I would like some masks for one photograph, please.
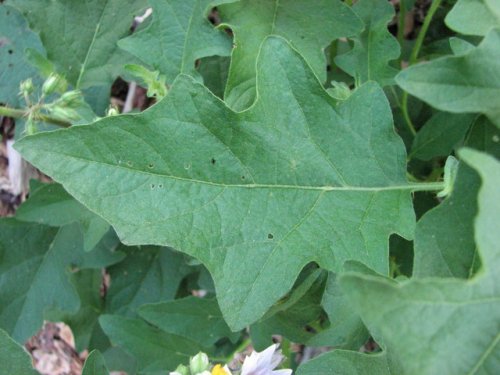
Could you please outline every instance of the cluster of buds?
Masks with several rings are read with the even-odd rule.
[[[77,90],[66,91],[68,85],[66,80],[60,74],[51,73],[44,82],[41,88],[41,96],[34,98],[37,91],[32,79],[28,79],[20,83],[20,93],[24,98],[28,108],[26,124],[26,133],[29,135],[36,133],[36,125],[37,121],[42,121],[47,114],[56,119],[67,122],[74,122],[80,120],[81,117],[77,111],[84,105],[84,100],[81,92]],[[62,95],[50,103],[45,103],[46,98],[56,93],[62,93]]]
[[[283,361],[284,357],[278,349],[278,345],[274,344],[261,352],[257,352],[253,351],[250,356],[246,357],[242,365],[241,370],[235,373],[230,370],[227,365],[223,366],[219,364],[212,366],[207,355],[201,352],[190,359],[189,366],[180,365],[169,375],[235,375],[236,373],[240,375],[291,375],[293,370],[287,369],[274,370]]]

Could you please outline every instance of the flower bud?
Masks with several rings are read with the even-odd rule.
[[[76,121],[80,119],[80,115],[73,109],[69,108],[65,108],[58,106],[54,106],[50,108],[50,110],[51,114],[55,117],[59,118],[63,120],[72,121]]]
[[[55,73],[52,73],[45,81],[42,87],[42,91],[43,95],[49,95],[51,94],[59,87],[63,80],[61,76]]]
[[[178,366],[175,371],[171,372],[170,371],[170,375],[190,375],[190,372],[188,367],[181,364],[181,365]]]
[[[208,369],[209,365],[209,361],[208,356],[204,353],[201,352],[196,355],[190,359],[190,364],[189,366],[192,374],[197,374],[202,373]]]
[[[71,91],[65,92],[58,100],[59,104],[64,107],[75,108],[79,107],[82,102],[82,95],[80,91],[78,90],[73,90]]]
[[[24,96],[28,96],[34,92],[35,88],[33,84],[33,82],[31,78],[21,82],[20,86],[20,90],[21,92]]]
[[[111,116],[116,116],[120,114],[119,110],[116,107],[112,106],[110,107],[109,107],[107,111],[106,116],[110,117]]]

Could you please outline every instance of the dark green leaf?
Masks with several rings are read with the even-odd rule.
[[[120,47],[136,56],[154,69],[165,75],[170,85],[178,74],[183,73],[196,76],[195,61],[201,58],[214,55],[225,56],[231,55],[231,38],[223,31],[215,29],[208,20],[207,15],[211,7],[221,3],[228,2],[228,0],[185,0],[181,1],[169,0],[148,0],[153,9],[153,20],[147,28],[119,42]]]
[[[32,368],[30,356],[25,351],[22,346],[18,345],[15,341],[10,338],[6,332],[0,329],[0,362],[1,366],[0,373],[7,375],[34,375],[39,374]]]
[[[116,313],[124,315],[134,315],[138,307],[144,304],[173,300],[175,296],[181,281],[191,270],[185,263],[184,256],[170,249],[150,246],[138,248],[121,246],[119,250],[127,254],[124,261],[110,268],[109,271],[112,282],[107,294],[106,311],[110,313]]]
[[[109,375],[109,372],[106,366],[104,359],[101,354],[97,351],[92,351],[89,355],[86,360],[82,371],[82,375]]]
[[[152,324],[166,332],[178,335],[189,339],[204,347],[212,346],[215,342],[224,337],[235,339],[239,336],[239,333],[233,334],[225,322],[215,299],[210,299],[190,297],[173,301],[155,304],[144,305],[139,308],[139,315],[148,322]]]
[[[164,371],[162,372],[172,371],[181,363],[189,363],[189,357],[204,349],[191,341],[182,337],[164,332],[159,329],[154,327],[139,319],[133,319],[112,315],[103,315],[100,319],[100,323],[104,331],[110,338],[112,343],[121,347],[134,356],[137,360],[141,373],[155,372]]]

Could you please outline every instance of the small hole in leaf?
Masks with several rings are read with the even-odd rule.
[[[267,235],[268,239],[273,239],[274,237],[272,233],[270,233]]]
[[[211,160],[211,164],[213,165],[216,164],[216,161],[213,157]]]
[[[158,188],[162,189],[163,188],[163,184],[159,184],[158,187]]]
[[[245,180],[245,176],[243,174],[241,177],[241,180]]]
[[[13,54],[13,50],[11,49],[9,49],[8,52],[8,54]]]
[[[150,185],[152,190],[153,189],[155,188],[155,185],[153,184]]]
[[[148,166],[148,168],[152,169],[153,167],[154,169],[154,164],[153,163],[149,163]]]

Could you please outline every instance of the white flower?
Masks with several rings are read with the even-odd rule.
[[[274,344],[262,352],[252,352],[251,355],[245,358],[242,368],[241,375],[292,375],[292,369],[272,370],[281,363],[284,357],[278,349],[278,345]]]

